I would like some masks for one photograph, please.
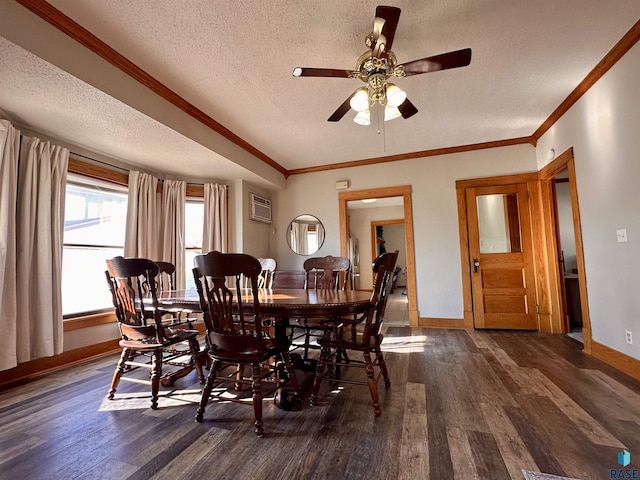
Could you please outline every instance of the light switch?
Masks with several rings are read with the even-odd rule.
[[[622,242],[627,242],[627,233],[626,229],[619,229],[616,231],[617,237],[617,242],[621,243]]]

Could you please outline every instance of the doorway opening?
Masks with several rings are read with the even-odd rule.
[[[555,333],[565,333],[583,342],[584,350],[589,354],[591,350],[591,337],[580,217],[573,150],[569,148],[541,170],[539,174],[544,215],[543,222],[545,231],[552,233],[547,240],[548,262],[548,269],[551,299],[551,331]]]
[[[566,334],[582,343],[583,339],[582,327],[583,327],[580,297],[579,280],[575,244],[575,237],[568,172],[566,169],[556,175],[552,180],[554,199],[554,207],[556,222],[556,254],[558,258],[558,263],[563,311],[564,327]]]
[[[415,260],[412,205],[411,192],[411,186],[390,187],[346,192],[339,192],[340,235],[341,255],[348,256],[350,247],[351,230],[349,210],[349,203],[363,200],[378,199],[387,199],[395,197],[400,197],[402,201],[402,219],[395,218],[404,224],[404,244],[406,255],[406,282],[409,325],[418,327],[418,320],[416,283]],[[364,239],[368,244],[371,238],[367,235],[361,235],[358,248],[359,254],[362,258],[364,252],[370,250],[362,244]],[[370,268],[370,263],[360,258],[360,266],[361,279],[364,279],[365,268]]]

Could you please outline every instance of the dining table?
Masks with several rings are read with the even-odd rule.
[[[344,290],[300,289],[273,288],[275,289],[259,289],[258,295],[262,316],[276,318],[278,327],[286,327],[291,324],[299,325],[307,318],[322,319],[328,326],[341,324],[345,317],[362,314],[370,308],[370,302],[371,292],[360,290]],[[164,309],[181,309],[202,313],[198,292],[194,287],[186,289],[158,292],[157,297],[159,306]],[[299,355],[291,353],[295,368],[308,371],[314,370],[313,365],[307,365]],[[162,385],[169,386],[177,378],[183,376],[186,372],[180,372],[166,380]],[[246,300],[252,301],[250,289],[244,288],[242,293]]]
[[[348,315],[361,313],[370,307],[371,292],[359,290],[338,290],[292,289],[278,288],[276,289],[259,289],[259,301],[263,315],[275,317],[285,320],[296,318],[338,318]],[[198,292],[194,287],[190,289],[163,291],[157,295],[159,305],[163,307],[190,310],[194,312],[201,312]],[[249,299],[251,293],[250,289],[243,289],[243,296]]]

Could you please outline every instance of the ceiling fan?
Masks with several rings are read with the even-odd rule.
[[[327,120],[331,122],[338,122],[352,108],[358,112],[353,121],[364,126],[370,124],[370,110],[377,102],[385,108],[385,121],[401,116],[406,119],[416,114],[418,110],[406,97],[406,93],[388,80],[392,77],[399,78],[469,65],[471,60],[471,49],[467,48],[421,59],[398,65],[396,56],[391,49],[400,14],[400,8],[389,6],[377,6],[373,30],[365,39],[365,44],[369,49],[361,55],[357,61],[355,70],[295,67],[292,76],[354,78],[362,80],[366,85],[357,89]]]

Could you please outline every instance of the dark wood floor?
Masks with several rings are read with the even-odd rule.
[[[308,397],[295,411],[282,411],[265,399],[265,438],[253,435],[251,408],[235,404],[210,404],[201,425],[194,422],[199,387],[193,374],[178,381],[174,390],[164,390],[157,412],[150,410],[147,386],[124,383],[112,402],[105,399],[116,356],[64,370],[0,394],[0,477],[14,479],[200,479],[324,479],[355,478],[370,479],[523,479],[522,469],[585,479],[609,479],[609,470],[617,468],[617,453],[624,448],[631,452],[632,469],[640,452],[640,383],[581,353],[579,343],[566,337],[532,333],[461,331],[388,326],[385,342],[392,386],[387,392],[380,386],[383,416],[374,419],[367,388],[350,385],[332,391],[330,384],[323,384],[319,407],[308,407]],[[307,373],[299,377],[309,386]]]

